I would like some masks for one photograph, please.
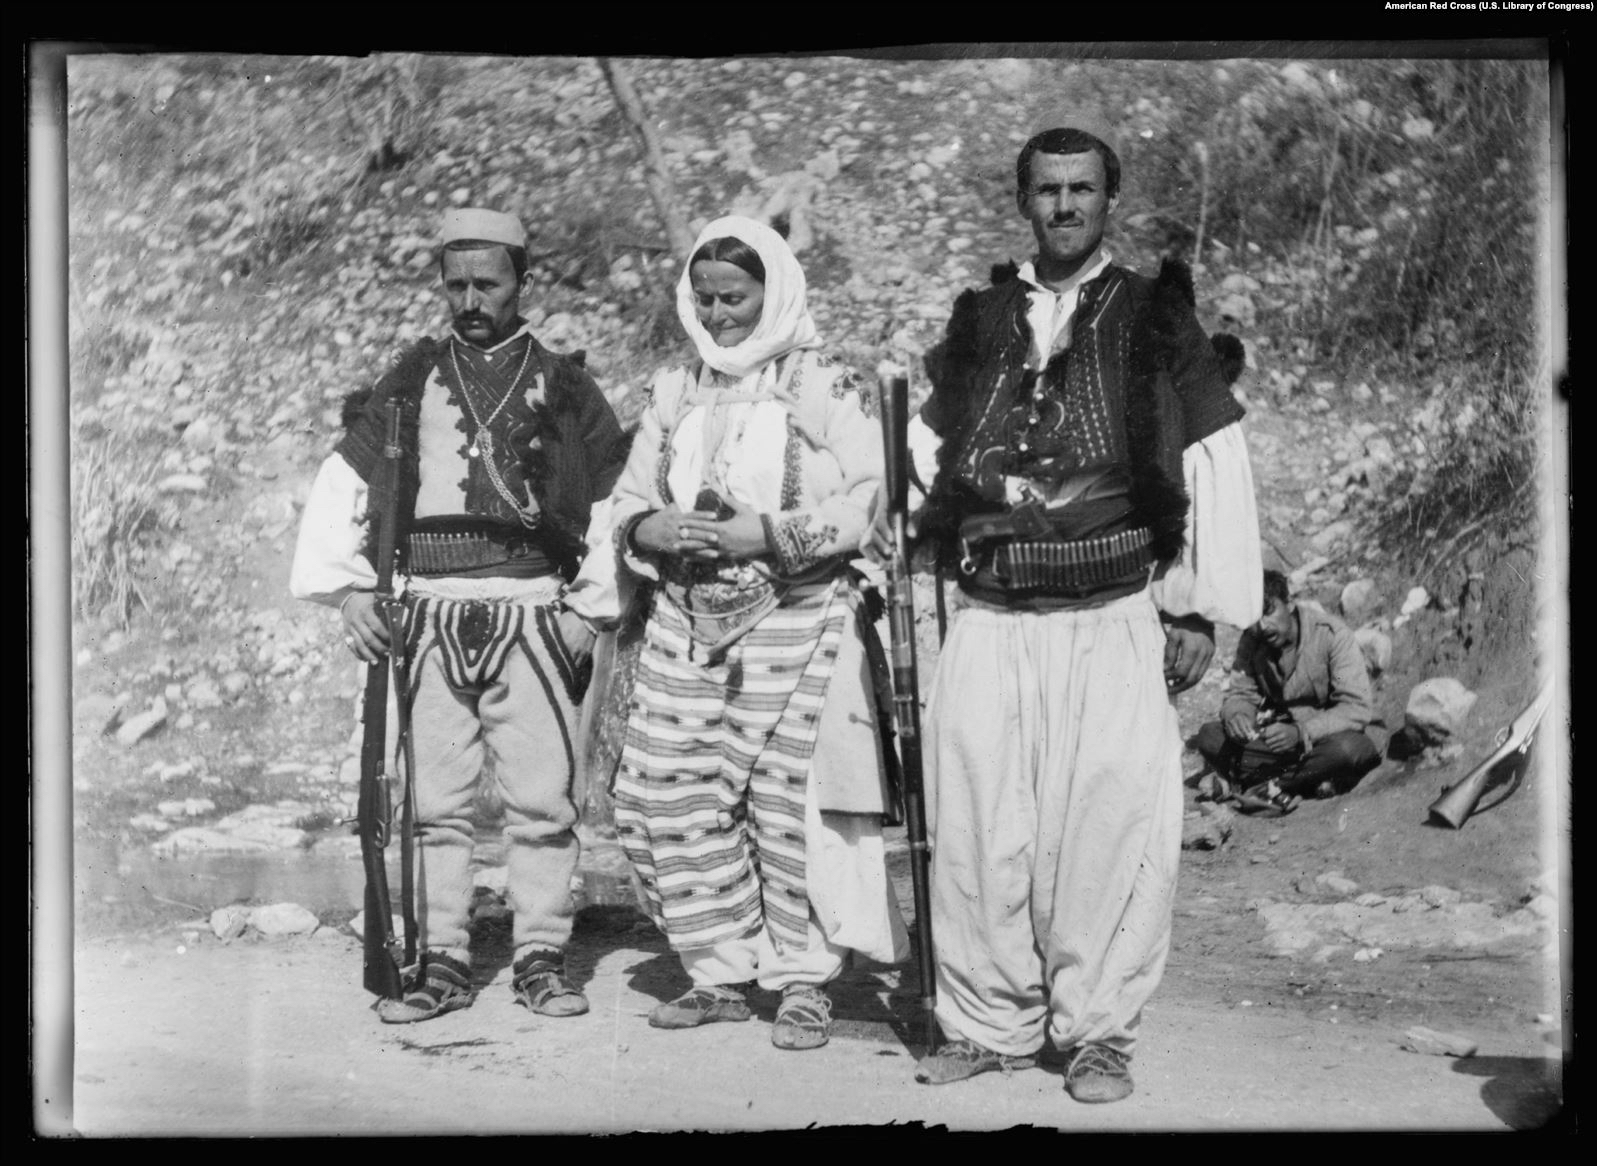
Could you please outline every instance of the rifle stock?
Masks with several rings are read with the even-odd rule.
[[[398,999],[403,993],[385,858],[392,814],[390,777],[387,772],[387,705],[390,688],[390,665],[380,662],[368,667],[362,714],[363,732],[360,779],[356,820],[365,875],[363,934],[363,984],[367,990],[382,998]],[[392,582],[397,536],[398,461],[400,454],[400,401],[389,401],[386,438],[380,470],[386,487],[384,512],[379,516],[376,598],[390,631],[390,659],[401,649],[392,608],[394,601]]]
[[[892,543],[888,569],[888,598],[894,708],[915,905],[915,925],[920,967],[920,1004],[924,1014],[925,1042],[929,1052],[936,1046],[936,969],[930,903],[930,853],[925,814],[913,600],[908,537],[908,452],[907,447],[908,381],[905,375],[884,372],[879,381],[886,472],[885,488]]]
[[[1443,790],[1441,795],[1429,808],[1429,821],[1458,830],[1475,813],[1481,800],[1493,784],[1492,780],[1497,770],[1512,757],[1521,756],[1527,753],[1533,741],[1535,731],[1551,702],[1552,691],[1550,685],[1504,730],[1498,745],[1489,756],[1469,772],[1461,781]]]

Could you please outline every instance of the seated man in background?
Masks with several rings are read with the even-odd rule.
[[[1351,631],[1340,621],[1315,606],[1293,602],[1285,575],[1268,569],[1264,572],[1264,615],[1241,636],[1233,666],[1232,687],[1222,702],[1220,719],[1203,725],[1195,746],[1221,779],[1222,796],[1236,786],[1245,792],[1263,786],[1261,801],[1281,812],[1290,811],[1302,795],[1326,797],[1345,792],[1379,764],[1385,742],[1385,727],[1373,710],[1371,684],[1362,652]]]

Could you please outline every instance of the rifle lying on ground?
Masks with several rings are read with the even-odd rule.
[[[886,466],[885,485],[892,544],[888,570],[888,612],[890,628],[893,690],[905,819],[910,853],[920,974],[920,1001],[924,1016],[927,1052],[935,1051],[936,969],[930,910],[930,853],[925,816],[923,775],[907,513],[909,455],[907,445],[908,383],[906,375],[883,371],[880,392]]]
[[[1522,761],[1533,743],[1536,731],[1551,702],[1553,686],[1549,683],[1532,703],[1508,726],[1499,732],[1493,752],[1459,782],[1443,790],[1442,795],[1429,808],[1429,821],[1458,829],[1478,810],[1481,799],[1492,785],[1494,774],[1506,765],[1515,771],[1514,783],[1493,805],[1500,803],[1513,793],[1518,784]]]
[[[392,586],[397,536],[401,404],[396,400],[389,403],[386,440],[379,469],[384,504],[377,541],[377,582],[375,594],[389,633],[389,661],[368,666],[362,718],[364,728],[356,821],[365,873],[363,933],[364,988],[383,998],[399,999],[403,993],[400,968],[416,961],[416,931],[411,863],[412,815],[411,773],[406,774],[405,809],[402,830],[402,905],[405,935],[403,957],[394,933],[385,856],[392,815],[391,781],[387,772],[386,715],[391,670],[403,719],[405,690],[403,684],[401,614]],[[409,736],[401,719],[401,741]]]

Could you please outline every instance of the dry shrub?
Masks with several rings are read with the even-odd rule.
[[[72,554],[72,595],[75,613],[84,618],[104,617],[126,628],[136,605],[149,609],[150,604],[139,579],[149,539],[170,525],[170,518],[156,491],[156,464],[136,453],[127,441],[112,439],[95,441],[74,435],[71,482]]]

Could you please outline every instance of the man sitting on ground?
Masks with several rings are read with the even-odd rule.
[[[1248,809],[1248,792],[1263,788],[1255,799],[1280,812],[1289,812],[1303,795],[1327,797],[1346,792],[1380,763],[1386,735],[1383,722],[1374,714],[1369,676],[1361,650],[1349,628],[1316,606],[1293,602],[1285,575],[1269,569],[1264,572],[1264,614],[1240,639],[1233,667],[1232,687],[1222,703],[1220,719],[1203,725],[1195,745],[1220,779],[1217,792],[1223,797],[1240,788]]]

